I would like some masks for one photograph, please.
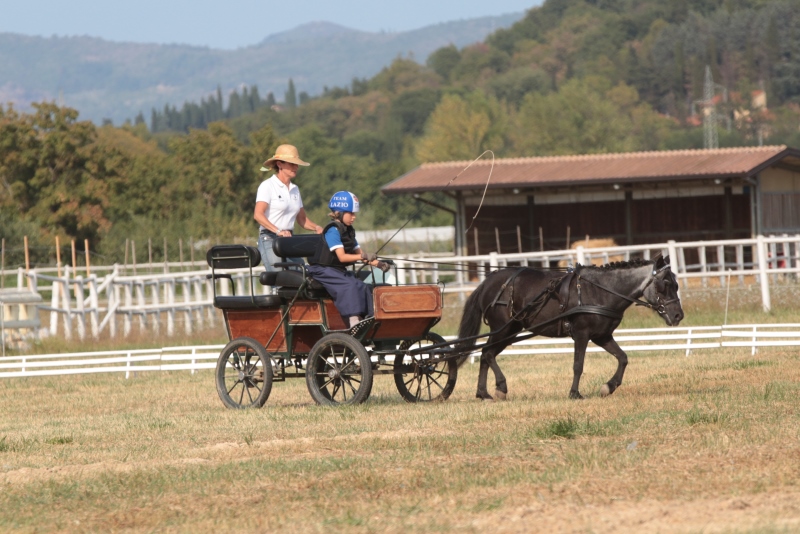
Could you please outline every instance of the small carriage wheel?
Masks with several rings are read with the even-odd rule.
[[[432,355],[418,352],[413,355],[396,356],[393,368],[396,387],[404,400],[411,403],[437,401],[445,401],[452,393],[457,381],[458,366],[455,358],[444,360],[432,360]],[[424,339],[415,341],[404,340],[400,345],[399,350],[418,349],[433,344],[446,342],[440,335],[430,332]]]
[[[332,333],[325,336],[314,345],[309,354],[306,366],[306,380],[309,391],[315,402],[322,405],[358,404],[363,402],[370,396],[373,380],[373,376],[370,358],[362,344],[347,333]]]
[[[257,407],[262,407],[270,395],[273,379],[273,371],[270,357],[264,347],[257,340],[247,337],[240,337],[232,340],[224,347],[219,356],[216,368],[216,388],[219,396],[225,406],[229,408],[239,409]]]

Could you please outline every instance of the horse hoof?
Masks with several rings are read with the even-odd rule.
[[[488,393],[480,393],[476,394],[476,398],[480,400],[494,401],[494,398],[490,395]]]
[[[571,391],[569,395],[570,400],[571,399],[580,400],[584,398],[579,392],[575,391]]]
[[[507,393],[503,392],[499,390],[495,390],[495,398],[498,400],[502,401],[507,400]]]
[[[601,388],[600,389],[600,395],[601,397],[605,397],[609,396],[612,392],[611,388],[607,384],[603,384]]]

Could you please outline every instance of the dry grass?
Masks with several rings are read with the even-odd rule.
[[[249,411],[226,410],[215,394],[212,372],[143,374],[126,381],[122,376],[78,376],[0,380],[0,531],[281,531],[304,532],[794,532],[800,530],[800,412],[800,357],[794,349],[763,349],[753,358],[745,348],[698,352],[687,358],[681,353],[633,353],[624,384],[611,398],[599,398],[598,389],[613,373],[615,362],[609,355],[589,355],[582,384],[585,401],[568,401],[572,358],[564,355],[500,358],[511,388],[509,402],[487,403],[474,400],[477,366],[463,366],[453,398],[444,404],[414,405],[403,404],[389,376],[377,376],[371,399],[365,405],[332,409],[314,406],[302,379],[276,384],[265,409]],[[800,322],[795,286],[773,294],[773,313],[762,313],[758,290],[731,291],[728,323]],[[722,324],[726,294],[712,290],[682,290],[688,325]],[[225,340],[221,327],[193,339],[131,339],[124,343],[146,342],[150,346]],[[632,307],[621,326],[634,328],[664,325],[651,311]],[[459,299],[452,297],[438,332],[453,333],[458,323]],[[86,350],[93,348],[50,341],[49,349]],[[114,341],[104,339],[97,348],[110,348]]]
[[[509,379],[510,402],[485,404],[473,399],[477,367],[464,366],[452,400],[437,405],[405,405],[388,377],[378,377],[371,401],[361,406],[330,409],[313,406],[302,379],[276,385],[265,409],[241,412],[224,409],[216,397],[211,373],[145,374],[127,381],[115,375],[3,380],[0,384],[0,530],[158,531],[443,532],[459,531],[682,532],[780,532],[800,529],[800,416],[796,402],[800,389],[798,355],[793,351],[765,350],[753,359],[744,351],[717,351],[686,358],[681,354],[633,354],[624,386],[610,398],[600,399],[596,392],[613,371],[612,357],[590,356],[581,389],[590,398],[579,402],[567,400],[571,371],[569,356],[501,358]]]

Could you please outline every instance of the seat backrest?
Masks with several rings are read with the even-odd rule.
[[[255,247],[244,245],[217,245],[208,250],[207,255],[207,262],[209,266],[214,269],[233,269],[253,267],[258,266],[261,261],[260,251]]]
[[[313,255],[322,237],[316,234],[308,234],[299,236],[285,237],[280,237],[273,240],[273,251],[278,257],[283,258],[301,257],[308,258]]]

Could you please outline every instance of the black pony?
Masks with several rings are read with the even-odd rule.
[[[476,396],[481,399],[493,399],[487,390],[488,368],[493,369],[496,381],[496,396],[503,400],[508,392],[505,378],[496,361],[496,356],[516,339],[516,334],[529,329],[527,336],[570,337],[574,339],[574,376],[569,398],[580,399],[579,384],[588,342],[592,341],[618,359],[617,371],[599,392],[603,396],[610,395],[621,385],[628,358],[613,338],[613,333],[622,320],[623,312],[632,304],[644,305],[656,311],[670,327],[678,325],[684,316],[679,297],[677,279],[670,269],[669,257],[663,258],[659,255],[653,261],[639,260],[612,263],[601,267],[580,265],[572,272],[547,271],[528,268],[507,268],[491,273],[468,298],[460,325],[458,350],[465,351],[474,346],[483,319],[493,332],[482,349],[478,385]],[[459,366],[468,358],[463,355],[459,360]]]

